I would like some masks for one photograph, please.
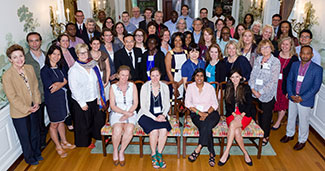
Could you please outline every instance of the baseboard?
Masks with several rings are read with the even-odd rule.
[[[325,146],[325,139],[321,137],[318,133],[314,128],[310,126],[310,133],[311,133],[316,137],[317,141],[318,141]],[[325,158],[324,154],[322,154],[314,144],[308,139],[309,140],[307,140],[314,149],[325,162]]]

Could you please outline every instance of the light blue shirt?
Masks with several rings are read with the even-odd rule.
[[[193,19],[187,15],[186,17],[181,15],[179,18],[184,18],[185,22],[186,20],[187,28],[188,30],[192,30],[192,27]]]
[[[226,53],[224,53],[225,49],[225,48],[227,44],[230,40],[235,40],[233,41],[239,42],[235,39],[231,38],[229,38],[229,41],[225,42],[225,40],[224,42],[222,38],[221,40],[221,42],[218,38],[217,43],[219,46],[223,55]]]
[[[321,66],[321,57],[319,53],[313,48],[313,53],[314,55],[311,60],[312,61],[320,66]],[[298,54],[299,58],[298,58],[301,62],[300,56],[301,46],[297,46],[296,49],[296,53]]]
[[[201,32],[198,34],[195,33],[195,31],[193,31],[194,41],[197,45],[200,39],[201,33],[203,32]]]
[[[171,35],[178,30],[176,28],[177,21],[174,23],[170,20],[167,21],[163,24],[168,28],[169,32],[170,30],[170,35]]]
[[[130,19],[130,23],[131,23],[137,27],[138,29],[139,27],[139,23],[145,19],[143,18],[145,17],[141,16],[137,18],[133,17]]]
[[[40,69],[42,69],[45,64],[45,55],[42,53],[44,52],[42,52],[40,57],[36,57],[33,53],[34,52],[30,51],[31,55],[35,61],[37,61],[40,66]]]
[[[130,22],[129,23],[128,25],[125,25],[125,28],[128,33],[133,34],[133,33],[137,28],[135,25]]]

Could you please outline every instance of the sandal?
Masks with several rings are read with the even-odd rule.
[[[265,142],[263,138],[262,142],[262,146],[266,146],[268,144],[269,140],[268,138],[265,138],[266,141]]]
[[[63,158],[67,157],[67,153],[63,150],[65,149],[60,148],[56,148],[56,150],[58,154],[61,158]]]
[[[159,163],[160,168],[166,168],[166,164],[163,160],[162,155],[162,153],[157,153],[157,156],[156,154],[157,158],[156,156],[157,159]]]
[[[157,157],[156,153],[155,155],[151,156],[152,164],[153,168],[158,169],[160,168],[160,166],[159,162],[157,158]]]
[[[198,153],[194,150],[188,158],[188,159],[190,162],[194,162],[198,157],[200,154],[200,152]],[[191,157],[193,158],[190,158]]]
[[[209,164],[212,168],[213,167],[215,166],[215,155],[211,156],[211,155],[210,153]]]
[[[73,149],[77,146],[75,145],[73,145],[67,142],[65,143],[61,142],[61,147],[62,145],[63,149]]]

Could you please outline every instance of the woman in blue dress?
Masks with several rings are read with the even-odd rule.
[[[45,60],[45,64],[41,71],[41,77],[44,87],[44,96],[46,108],[48,113],[51,124],[50,125],[50,134],[51,138],[55,144],[57,152],[62,159],[68,155],[64,149],[72,149],[77,146],[71,144],[66,140],[65,131],[65,127],[64,122],[67,116],[68,110],[69,110],[67,102],[67,91],[66,87],[67,81],[67,77],[66,73],[62,70],[63,66],[63,58],[61,48],[53,44],[49,49]],[[59,140],[58,135],[59,133],[61,142]]]
[[[162,152],[164,148],[166,141],[167,137],[167,133],[171,130],[171,126],[168,120],[168,114],[170,107],[169,89],[167,85],[160,81],[161,74],[158,67],[155,67],[150,70],[151,81],[147,81],[142,87],[140,92],[141,108],[139,112],[138,121],[139,125],[143,128],[144,132],[149,135],[151,151],[151,155],[152,163],[153,167],[157,169],[166,167],[166,163],[162,160]]]

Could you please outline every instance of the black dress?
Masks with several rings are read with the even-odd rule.
[[[170,124],[168,120],[165,122],[160,122],[156,121],[149,117],[145,115],[142,115],[139,120],[138,122],[139,124],[143,129],[146,134],[149,134],[152,130],[166,128],[168,132],[169,131],[172,129]],[[163,113],[154,113],[154,107],[160,107],[162,110],[162,104],[161,95],[160,91],[159,94],[155,97],[151,91],[150,110],[150,111],[154,116],[158,116]]]

